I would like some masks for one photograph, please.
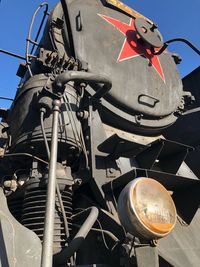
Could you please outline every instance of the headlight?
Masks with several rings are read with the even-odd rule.
[[[118,202],[118,211],[120,220],[122,224],[127,231],[135,236],[142,237],[149,240],[161,238],[165,236],[171,232],[175,225],[176,221],[176,209],[173,201],[168,191],[160,183],[153,179],[149,178],[142,177],[134,180],[127,185],[122,191],[119,197]]]

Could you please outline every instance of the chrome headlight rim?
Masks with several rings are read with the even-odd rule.
[[[143,238],[147,240],[153,240],[162,238],[170,234],[171,232],[174,228],[176,224],[177,219],[177,215],[176,208],[174,202],[166,188],[160,183],[155,179],[147,177],[137,177],[132,181],[128,183],[122,191],[119,197],[118,202],[118,210],[119,218],[122,224],[127,231],[135,236]],[[168,231],[164,232],[161,232],[155,231],[149,228],[142,220],[138,214],[135,205],[133,198],[134,191],[136,187],[137,184],[141,182],[142,181],[150,181],[153,183],[157,183],[168,196],[171,202],[172,207],[174,215],[174,220],[171,227]]]

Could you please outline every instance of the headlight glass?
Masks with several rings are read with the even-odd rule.
[[[119,216],[121,221],[124,226],[130,233],[150,239],[160,238],[170,233],[170,231],[174,228],[176,221],[176,209],[173,201],[169,193],[165,188],[165,187],[155,180],[150,178],[141,177],[136,179],[127,185],[122,191],[120,195],[118,204]]]

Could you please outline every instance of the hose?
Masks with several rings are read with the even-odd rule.
[[[93,95],[93,98],[98,99],[99,99],[105,95],[111,88],[112,87],[112,83],[110,79],[109,78],[102,75],[78,71],[66,71],[56,77],[53,86],[58,90],[62,92],[64,91],[64,85],[70,81],[74,81],[81,82],[81,83],[85,82],[89,84],[101,84],[102,82],[103,86]]]
[[[90,231],[92,227],[96,221],[98,217],[99,213],[98,209],[96,207],[92,206],[92,207],[85,209],[87,210],[82,211],[79,213],[74,215],[73,218],[75,218],[90,210],[90,212],[87,218],[82,225],[77,233],[73,239],[70,243],[69,246],[64,249],[58,254],[54,256],[54,261],[55,259],[56,264],[60,264],[64,263],[62,261],[63,257],[64,259],[65,257],[66,261],[78,250]]]

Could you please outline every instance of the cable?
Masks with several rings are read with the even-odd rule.
[[[114,242],[118,243],[120,241],[114,234],[107,230],[102,229],[102,226],[101,229],[92,227],[91,230],[91,231],[100,232],[103,234],[103,233],[109,236]],[[82,225],[76,224],[73,223],[73,226],[80,228],[81,226]],[[98,220],[97,220],[98,222],[100,221]]]
[[[99,227],[100,229],[92,227],[91,230],[99,232],[103,233],[102,234],[103,241],[105,246],[107,250],[112,250],[113,248],[114,247],[110,248],[109,249],[109,245],[108,247],[105,237],[104,233],[105,234],[106,234],[112,239],[113,239],[114,242],[117,243],[120,241],[114,234],[107,230],[104,230],[99,220],[98,219],[96,220],[99,225]],[[78,208],[79,209],[75,209],[78,210],[85,211],[84,209]],[[72,224],[78,227],[79,226],[81,225],[76,224]],[[115,248],[116,243],[114,246]]]
[[[74,137],[77,147],[78,147],[78,144],[77,135],[76,128],[75,130],[73,124],[72,119],[72,115],[69,108],[68,99],[67,100],[66,95],[63,95],[63,97],[66,108],[68,115],[68,116],[71,126]]]
[[[97,218],[97,223],[99,224],[100,230],[102,234],[102,238],[105,246],[107,250],[110,250],[109,246],[107,244],[104,233],[102,226],[99,220]]]
[[[17,156],[15,157],[20,156],[25,156],[30,157],[39,161],[46,164],[47,166],[48,164],[49,163],[45,161],[38,157],[28,153],[7,153],[9,154],[5,154],[1,156],[0,157],[4,158],[2,157],[12,157],[12,156],[14,157]]]
[[[40,114],[40,118],[41,128],[45,144],[47,154],[48,158],[49,160],[50,158],[50,151],[46,135],[44,127],[44,122],[43,124],[44,119],[45,109],[43,108],[41,108]]]
[[[73,115],[73,111],[69,102],[69,100],[67,96],[65,95],[63,95],[63,99],[64,97],[65,103],[64,101],[67,110],[69,119],[71,124],[73,133],[77,146],[78,146],[78,142],[79,141],[81,143],[84,154],[85,155],[86,167],[88,170],[89,163],[88,156],[86,150],[86,148],[83,136],[82,127],[80,130],[80,135],[79,137],[79,133],[77,128],[75,119]],[[76,136],[80,139],[77,142]],[[75,129],[74,131],[73,125],[75,125]],[[74,124],[72,124],[72,119],[73,121]]]

